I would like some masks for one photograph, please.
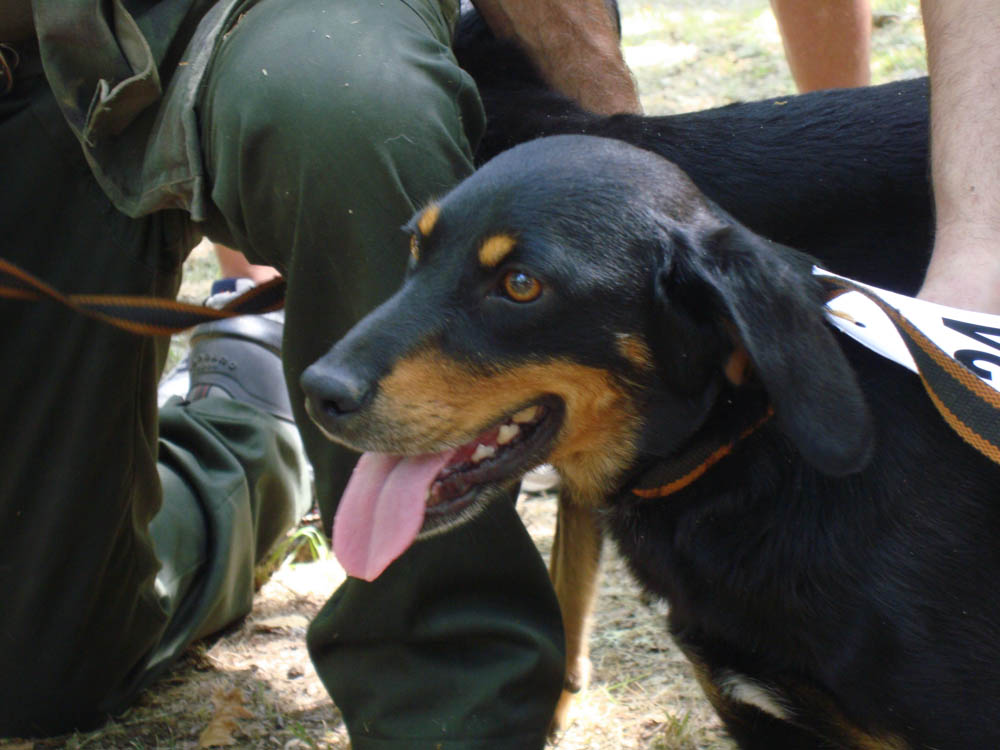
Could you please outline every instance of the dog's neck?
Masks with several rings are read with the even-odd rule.
[[[703,418],[685,439],[671,446],[654,443],[644,451],[632,469],[623,477],[615,494],[620,497],[626,496],[632,499],[654,499],[665,498],[691,485],[723,459],[741,442],[753,434],[773,417],[773,411],[765,393],[761,390],[743,388],[720,387],[711,389],[717,394]]]

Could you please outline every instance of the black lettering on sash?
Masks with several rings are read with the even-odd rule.
[[[1000,353],[1000,344],[984,335],[1000,336],[1000,329],[947,318],[941,318],[944,325]],[[988,362],[1000,368],[1000,354],[972,349],[964,349],[955,352],[953,356],[980,377],[989,380],[993,380],[993,373],[979,366],[976,362]]]

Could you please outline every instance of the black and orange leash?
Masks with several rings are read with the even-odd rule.
[[[158,336],[170,336],[202,323],[220,320],[246,314],[259,314],[279,310],[284,306],[285,280],[278,278],[255,287],[237,296],[220,309],[154,297],[129,295],[98,295],[64,294],[11,262],[0,258],[0,298],[29,301],[50,300],[65,306],[81,314],[135,334]]]

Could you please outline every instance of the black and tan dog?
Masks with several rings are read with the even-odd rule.
[[[563,506],[600,510],[607,528],[643,585],[670,602],[670,628],[732,735],[744,748],[1000,748],[1000,468],[968,449],[937,415],[915,376],[848,341],[837,340],[823,322],[823,293],[810,273],[812,259],[756,235],[702,195],[678,168],[656,155],[613,140],[561,135],[525,144],[501,155],[411,221],[412,255],[405,285],[308,370],[303,380],[312,416],[331,438],[413,468],[422,519],[408,536],[391,531],[381,537],[391,556],[413,539],[461,523],[540,461],[554,463],[564,478]],[[572,641],[584,610],[600,536],[587,509],[560,531],[554,576]],[[375,467],[373,485],[388,471]]]

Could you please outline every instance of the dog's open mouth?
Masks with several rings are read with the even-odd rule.
[[[366,453],[360,458],[338,507],[334,525],[334,551],[349,575],[372,581],[420,536],[427,536],[460,523],[536,465],[544,461],[562,423],[563,407],[560,399],[547,398],[520,409],[482,432],[474,439],[456,448],[429,455],[406,456]]]
[[[460,512],[475,500],[476,490],[486,484],[505,483],[518,478],[544,459],[544,449],[549,446],[561,421],[558,417],[560,409],[553,403],[540,403],[522,409],[456,450],[431,484],[428,492],[426,513],[423,526],[425,532],[438,525],[441,518]]]

